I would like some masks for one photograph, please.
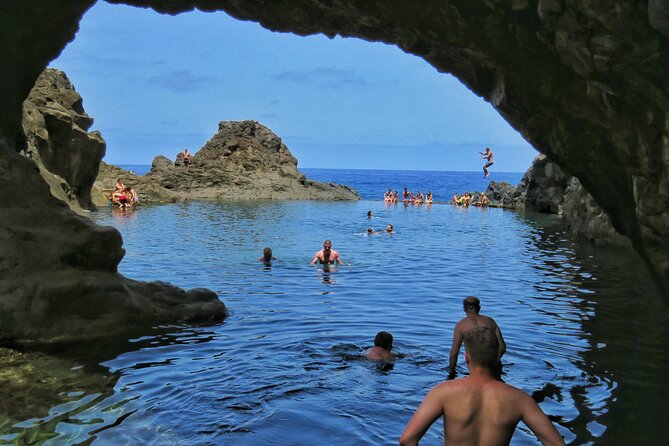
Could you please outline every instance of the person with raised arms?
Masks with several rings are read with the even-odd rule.
[[[325,240],[323,243],[323,249],[319,251],[315,254],[313,259],[311,262],[312,266],[317,263],[329,265],[338,263],[341,264],[343,263],[340,257],[338,252],[332,249],[332,242],[329,240]]]

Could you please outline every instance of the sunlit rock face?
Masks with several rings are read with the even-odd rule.
[[[298,171],[296,159],[278,136],[265,126],[255,121],[223,121],[219,123],[218,132],[200,149],[193,155],[188,166],[184,166],[182,153],[178,156],[175,162],[163,156],[154,158],[151,171],[146,175],[130,181],[143,202],[160,202],[190,199],[229,200],[283,199],[300,200],[355,200],[359,198],[355,191],[346,186],[322,183],[308,179]],[[115,180],[107,175],[105,179],[99,177],[97,182],[112,188]]]
[[[56,183],[51,189],[53,196],[69,201],[74,206],[89,210],[96,208],[91,201],[91,188],[96,178],[101,160],[105,153],[106,144],[99,132],[87,132],[94,120],[84,111],[82,99],[63,71],[48,68],[39,77],[23,107],[23,130],[26,140],[24,154],[35,161],[48,184]]]
[[[669,56],[666,1],[601,0],[456,0],[435,2],[413,1],[389,2],[358,0],[324,2],[315,0],[114,0],[110,2],[142,6],[173,14],[197,8],[208,11],[223,10],[240,19],[256,21],[268,29],[304,35],[318,33],[356,37],[393,44],[407,52],[418,55],[440,71],[451,73],[488,102],[535,147],[559,165],[567,175],[575,176],[609,216],[615,229],[629,237],[636,250],[645,258],[662,286],[669,291],[669,124],[667,97],[669,79],[666,69]],[[40,73],[72,37],[82,12],[94,1],[42,2],[38,9],[30,2],[15,0],[1,3],[4,25],[0,31],[0,55],[6,68],[0,75],[3,102],[0,106],[0,143],[4,150],[20,150],[20,106]],[[43,38],[36,38],[32,30],[41,29]]]

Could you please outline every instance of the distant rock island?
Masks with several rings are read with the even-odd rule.
[[[190,199],[203,200],[255,200],[259,199],[328,200],[358,200],[359,196],[356,191],[347,186],[319,182],[308,179],[297,170],[297,160],[278,136],[265,126],[255,121],[223,121],[219,123],[218,132],[198,151],[192,156],[190,164],[185,164],[180,152],[174,162],[164,156],[157,156],[153,161],[151,171],[144,176],[139,176],[102,163],[96,184],[96,189],[111,189],[120,176],[139,193],[140,202],[172,202]],[[96,203],[101,199],[97,193]]]

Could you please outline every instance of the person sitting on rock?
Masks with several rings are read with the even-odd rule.
[[[488,203],[488,199],[485,193],[483,193],[482,192],[480,201],[473,203],[474,206],[481,207],[487,207]]]
[[[126,196],[128,203],[129,204],[133,206],[137,204],[138,200],[138,197],[135,191],[129,186],[126,186],[124,190],[124,195]]]
[[[125,189],[125,185],[123,181],[124,180],[120,178],[116,180],[118,181],[117,182],[115,186],[114,192],[120,192],[124,190]]]
[[[183,154],[183,162],[184,166],[187,166],[191,164],[191,154],[190,154],[188,149],[187,148],[183,150],[182,156]]]
[[[126,188],[122,189],[124,190],[115,191],[112,195],[112,203],[117,205],[122,208],[125,208],[129,202],[129,198],[126,194]]]

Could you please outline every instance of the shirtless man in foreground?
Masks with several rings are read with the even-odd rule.
[[[312,265],[317,263],[324,264],[333,264],[337,263],[341,264],[343,263],[340,257],[338,252],[332,249],[332,242],[329,240],[325,240],[323,244],[323,249],[317,252],[314,257],[311,263]]]
[[[460,320],[455,326],[452,345],[449,357],[449,373],[451,377],[454,377],[458,358],[460,350],[465,334],[472,329],[478,327],[485,327],[491,329],[497,338],[499,348],[497,362],[499,362],[502,356],[506,351],[506,345],[500,329],[496,322],[493,318],[479,314],[481,308],[479,299],[473,296],[468,296],[463,301],[463,307],[466,317]],[[495,375],[501,374],[501,365],[496,363]]]
[[[479,327],[471,330],[465,336],[465,357],[470,373],[468,377],[444,382],[437,385],[429,392],[407,425],[400,439],[400,445],[405,446],[417,445],[419,441],[438,418],[443,416],[445,445],[466,445],[487,446],[508,445],[518,423],[522,420],[545,446],[565,445],[564,441],[549,419],[533,399],[522,391],[497,380],[492,376],[492,369],[497,361],[499,348],[496,334],[488,328]]]

